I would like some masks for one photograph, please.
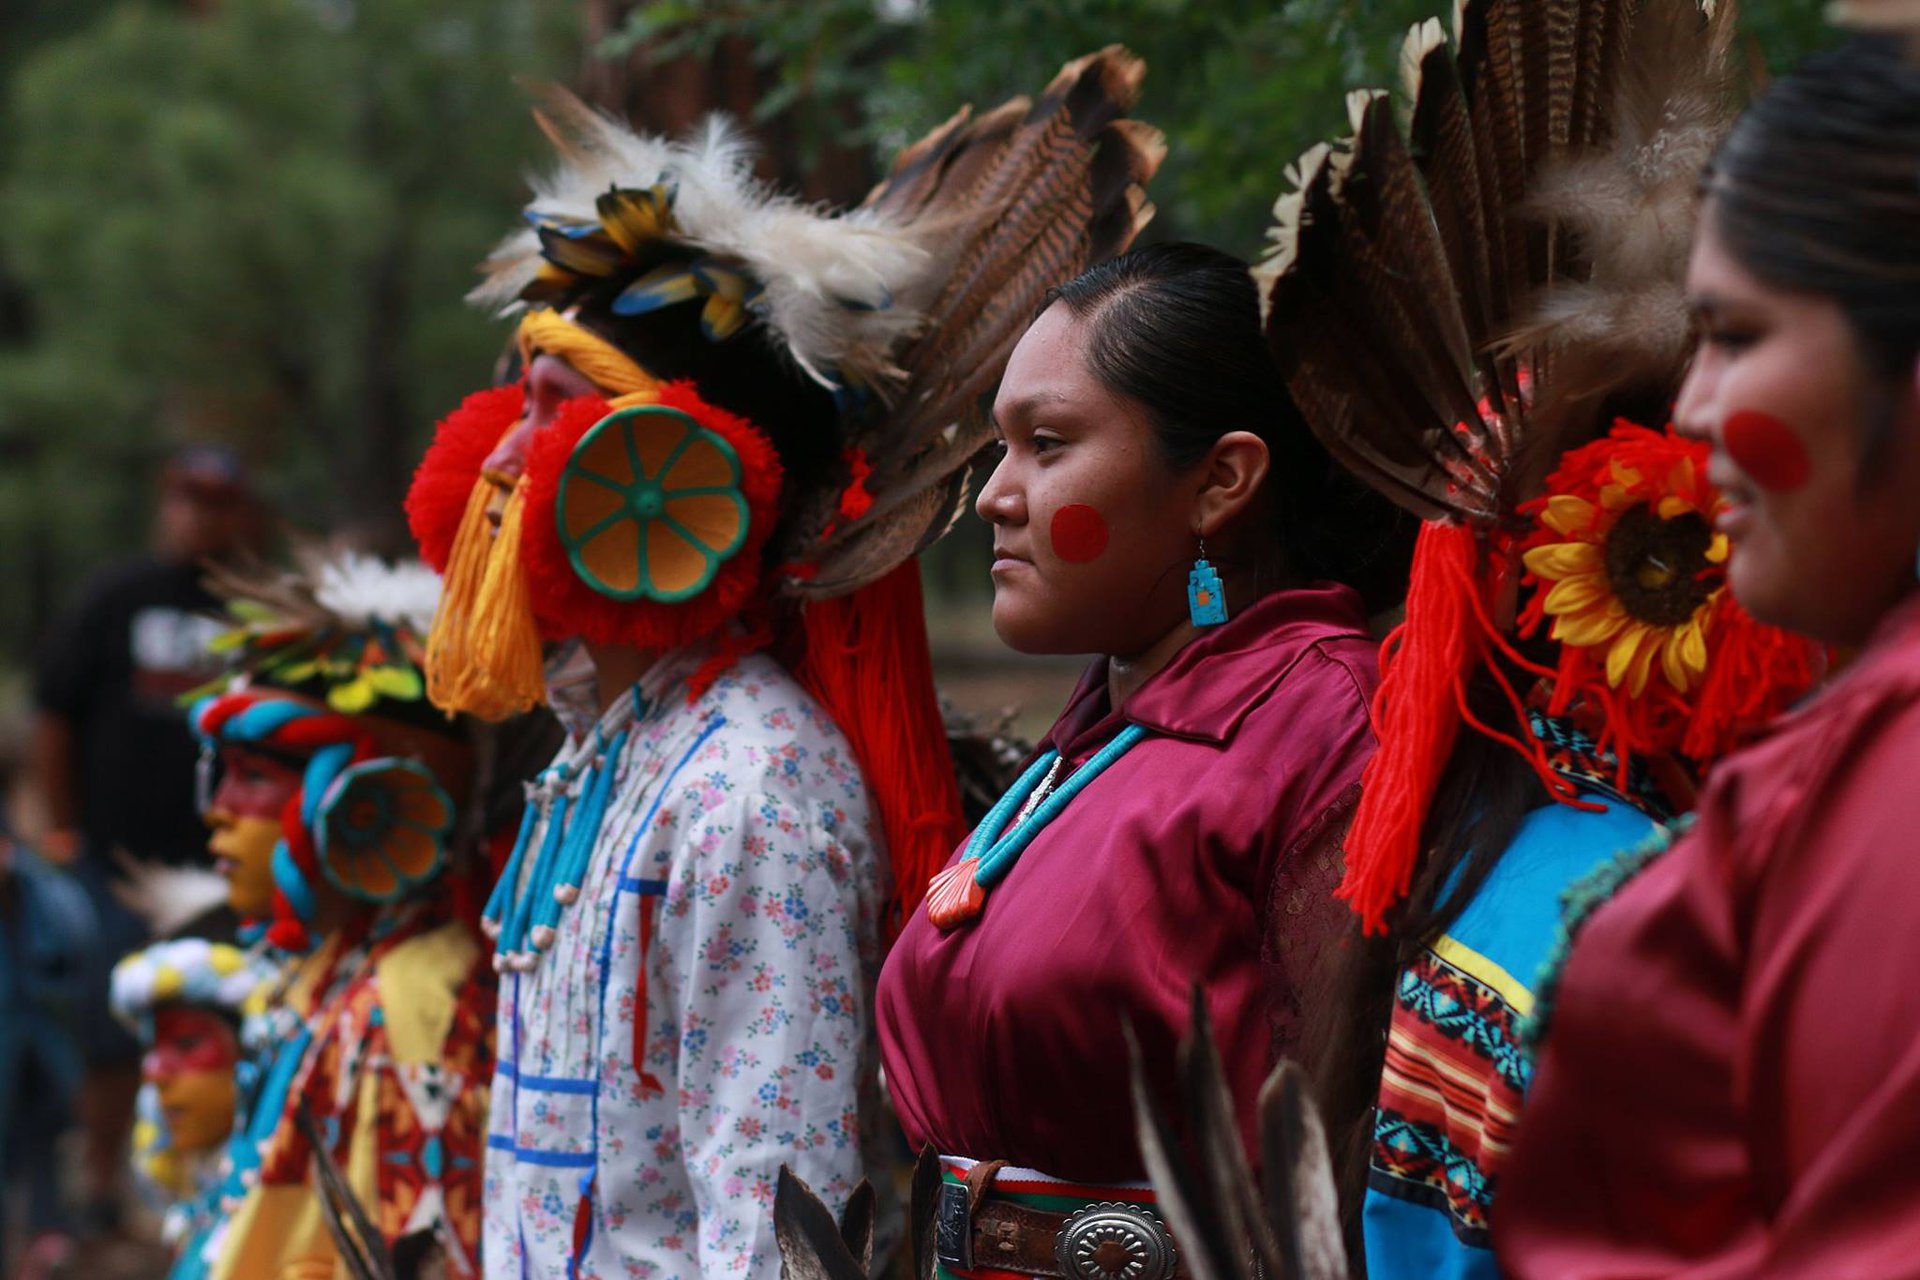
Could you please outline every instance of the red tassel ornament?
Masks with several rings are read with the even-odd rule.
[[[877,581],[845,597],[809,603],[804,614],[805,650],[795,675],[848,737],[883,826],[893,875],[893,896],[885,918],[884,937],[890,942],[920,902],[932,878],[965,834],[960,798],[932,675],[918,565],[910,560]]]

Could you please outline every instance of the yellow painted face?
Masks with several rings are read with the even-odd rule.
[[[180,1074],[158,1088],[161,1103],[175,1147],[184,1152],[204,1152],[217,1148],[228,1138],[234,1116],[236,1092],[232,1069],[219,1071],[203,1071]]]
[[[280,814],[299,788],[301,775],[291,766],[243,747],[229,746],[221,750],[221,779],[205,816],[213,832],[207,848],[215,860],[215,869],[229,881],[229,906],[244,919],[260,919],[271,914],[273,898],[272,852],[281,835]]]
[[[228,880],[228,905],[243,919],[262,919],[271,913],[273,900],[272,852],[281,835],[280,822],[261,818],[224,815],[217,810],[208,817],[215,829],[207,847],[215,860],[215,869]]]
[[[234,1118],[236,1098],[234,1071],[238,1048],[232,1028],[219,1016],[204,1009],[187,1006],[165,1006],[155,1012],[155,1040],[143,1064],[143,1073],[155,1086],[174,1148],[186,1154],[211,1151],[226,1140]]]

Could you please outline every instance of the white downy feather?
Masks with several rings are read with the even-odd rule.
[[[314,598],[319,605],[353,627],[366,627],[376,620],[391,624],[404,624],[423,636],[429,629],[440,598],[441,580],[433,570],[418,560],[405,560],[390,565],[378,557],[345,551],[311,567]]]
[[[210,911],[226,903],[230,889],[225,878],[210,870],[141,861],[123,850],[116,850],[114,856],[123,876],[110,887],[122,903],[145,920],[154,936],[169,937]]]
[[[642,189],[664,181],[674,192],[673,215],[686,245],[743,264],[764,291],[754,305],[756,318],[812,377],[833,385],[835,369],[876,381],[892,372],[891,352],[917,329],[939,282],[940,254],[921,237],[865,209],[833,216],[770,190],[751,173],[751,145],[721,117],[715,116],[683,143],[639,134],[596,112],[568,120],[576,128],[569,154],[550,175],[535,180],[528,214],[590,222],[596,219],[595,200],[611,188]],[[483,266],[487,279],[469,294],[469,302],[505,313],[519,308],[518,295],[534,278],[542,262],[537,234],[529,227],[504,239]]]

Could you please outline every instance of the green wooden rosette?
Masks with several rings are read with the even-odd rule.
[[[658,405],[641,405],[614,411],[591,428],[574,448],[560,477],[555,512],[558,534],[576,574],[596,592],[619,601],[648,599],[664,603],[684,602],[706,590],[725,563],[747,540],[751,512],[741,490],[742,466],[732,444],[682,411]]]

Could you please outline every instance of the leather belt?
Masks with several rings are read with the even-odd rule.
[[[964,1271],[987,1269],[1066,1280],[1183,1280],[1189,1274],[1166,1227],[1147,1206],[1115,1202],[1094,1203],[1073,1213],[1050,1212],[985,1197],[986,1191],[1004,1161],[974,1165],[963,1184],[946,1183],[941,1187],[935,1231],[935,1254],[947,1268]]]

